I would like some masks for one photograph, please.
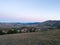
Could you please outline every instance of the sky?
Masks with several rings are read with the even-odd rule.
[[[42,22],[48,20],[60,20],[60,0],[0,0],[0,22]]]

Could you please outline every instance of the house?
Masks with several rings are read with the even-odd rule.
[[[7,34],[8,31],[4,30],[1,31],[6,34]]]
[[[35,32],[38,32],[42,30],[40,28],[36,28]]]
[[[28,29],[27,28],[23,28],[22,30],[21,28],[21,32],[27,32]]]
[[[20,30],[17,30],[17,32],[20,32]]]

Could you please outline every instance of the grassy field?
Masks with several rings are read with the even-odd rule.
[[[0,45],[60,45],[60,29],[56,29],[54,30],[44,31],[38,32],[26,33],[14,34],[4,35],[0,35]]]

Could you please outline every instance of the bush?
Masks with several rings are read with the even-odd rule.
[[[17,33],[17,30],[10,30],[6,33],[8,34],[12,34]]]
[[[3,30],[0,30],[0,35],[1,35],[5,34],[1,31]]]

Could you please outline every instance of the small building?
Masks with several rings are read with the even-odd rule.
[[[7,34],[8,31],[4,30],[1,31],[6,34]]]
[[[27,28],[23,28],[22,30],[21,28],[21,32],[27,32],[28,29]]]

